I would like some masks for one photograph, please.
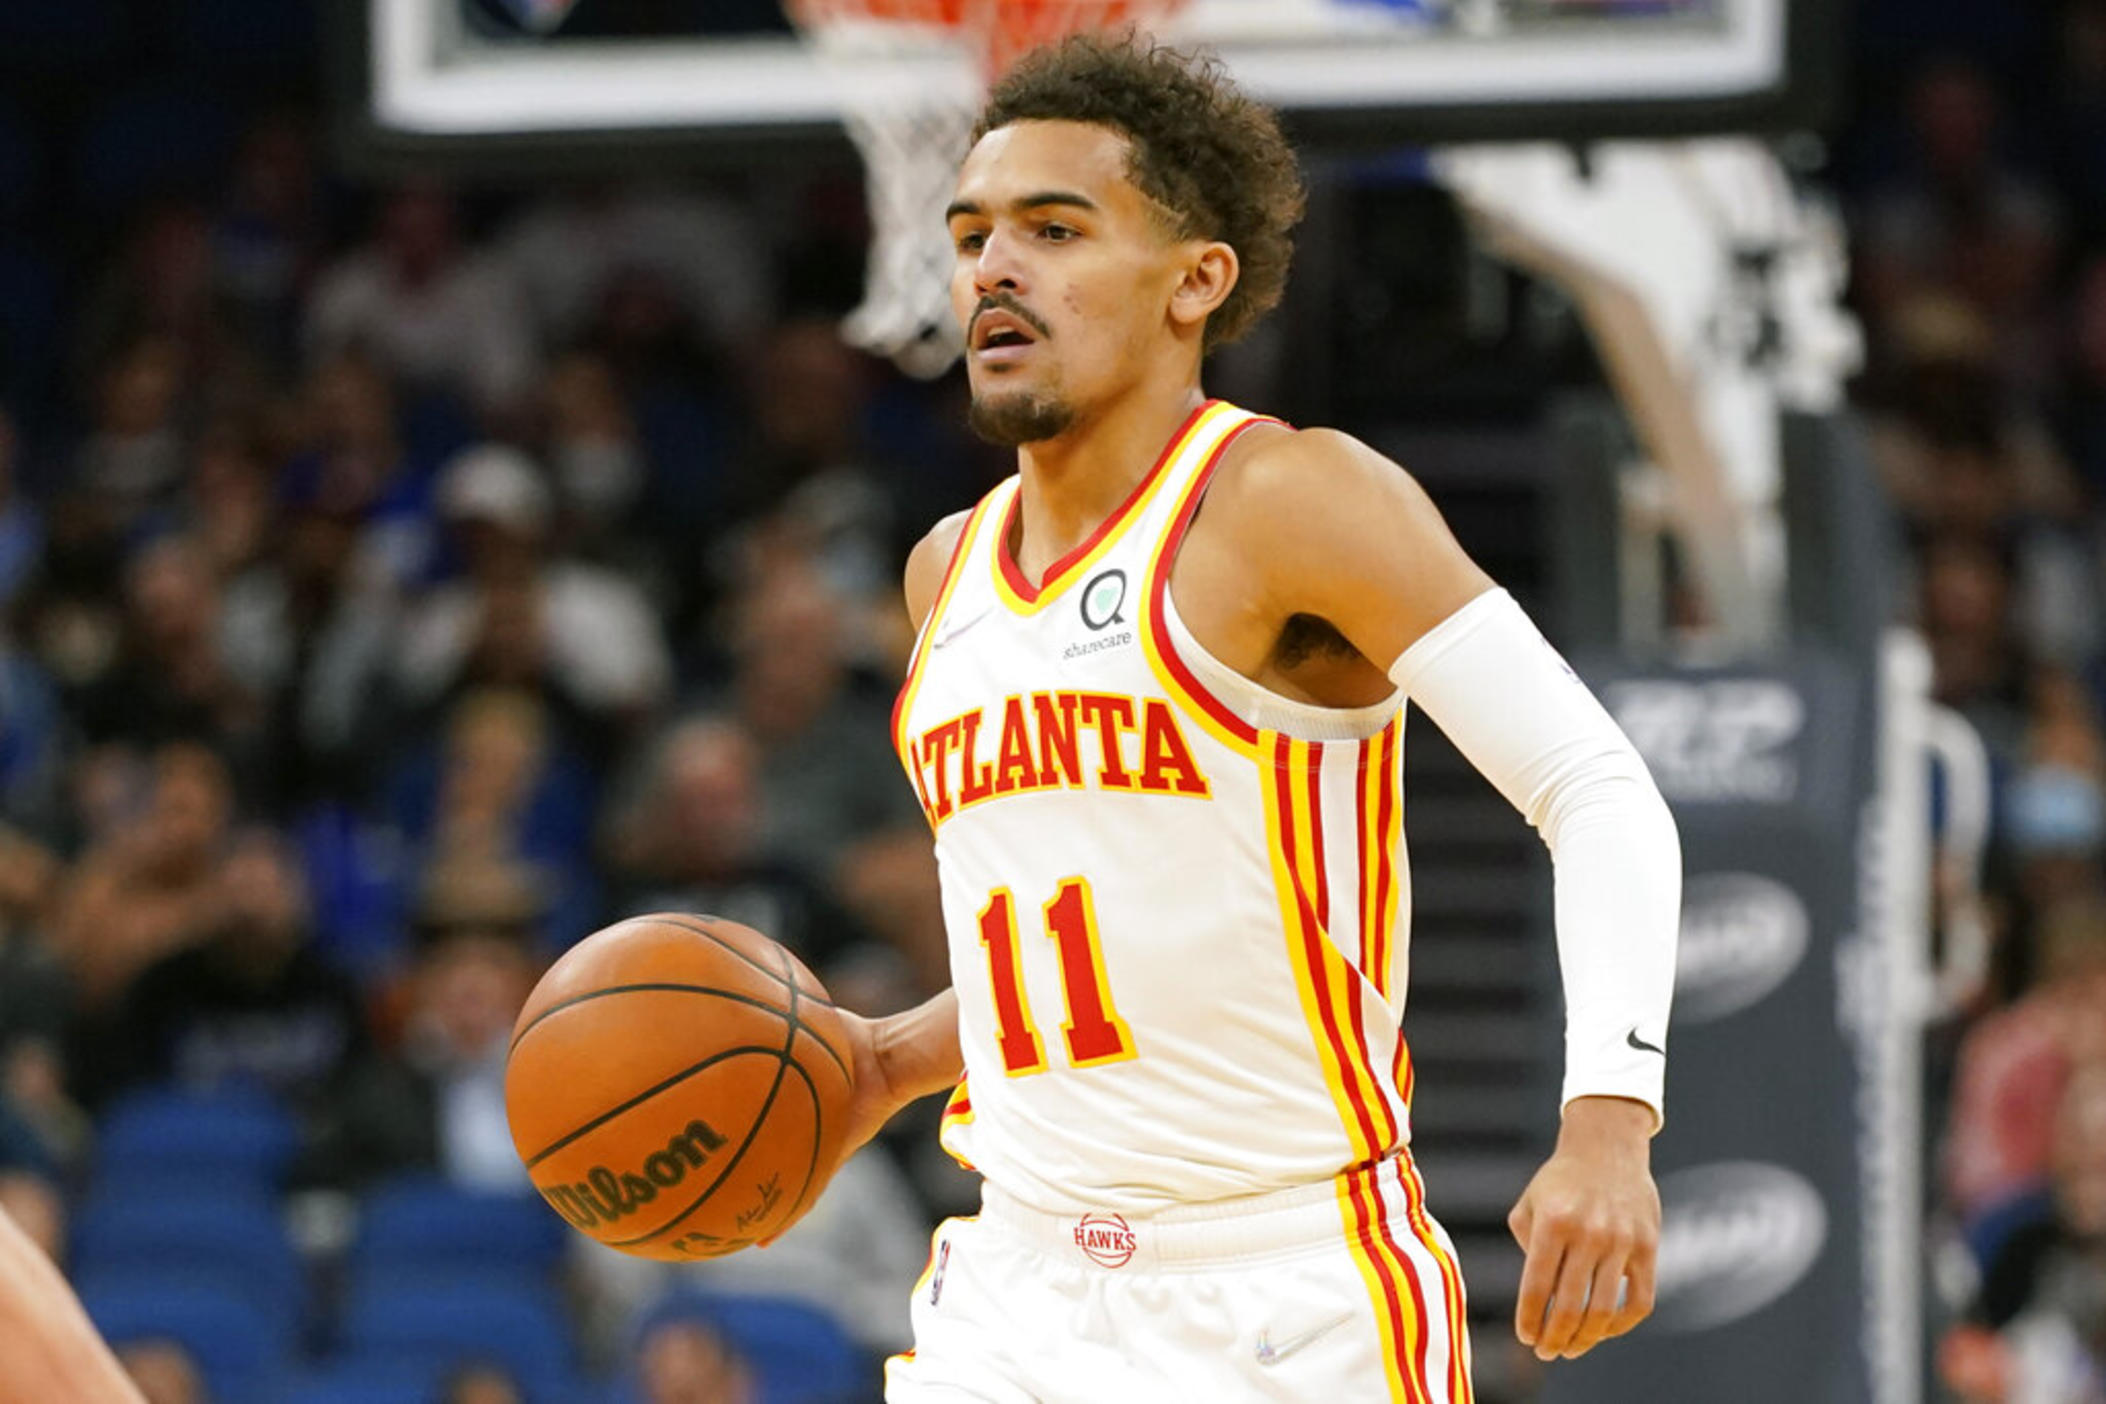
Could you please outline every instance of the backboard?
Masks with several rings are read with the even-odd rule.
[[[1842,20],[1834,0],[1190,0],[1160,33],[1217,50],[1245,86],[1287,113],[1299,140],[1362,147],[1436,141],[1566,139],[1768,130],[1819,123]],[[339,50],[339,75],[357,138],[370,150],[439,155],[526,143],[538,152],[661,149],[665,139],[751,151],[782,142],[835,136],[848,84],[970,96],[978,77],[965,54],[929,46],[860,64],[848,73],[819,64],[767,0],[398,0],[357,0]]]

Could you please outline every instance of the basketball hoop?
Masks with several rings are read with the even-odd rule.
[[[837,76],[845,126],[867,164],[872,240],[864,301],[844,322],[844,335],[855,345],[888,357],[910,374],[927,379],[944,373],[962,350],[962,337],[949,304],[949,286],[954,257],[944,218],[988,81],[1032,48],[1067,37],[1151,20],[1178,7],[1184,0],[789,0],[786,9],[813,51]]]

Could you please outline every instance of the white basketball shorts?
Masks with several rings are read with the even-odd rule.
[[[1422,1185],[1407,1156],[1401,1154],[1325,1183],[1216,1204],[1182,1207],[1141,1218],[1108,1213],[1058,1217],[1023,1208],[989,1185],[980,1215],[941,1224],[911,1306],[915,1348],[886,1364],[886,1404],[1156,1404],[1260,1400],[1331,1404],[1468,1404],[1472,1397],[1463,1286],[1451,1241],[1424,1209]]]

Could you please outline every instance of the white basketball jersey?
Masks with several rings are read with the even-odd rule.
[[[894,714],[894,738],[934,831],[967,1076],[945,1116],[944,1145],[1021,1203],[1052,1213],[1148,1211],[1322,1181],[1407,1142],[1410,1063],[1401,1035],[1409,906],[1401,821],[1402,698],[1349,712],[1297,703],[1264,690],[1199,650],[1169,601],[1169,568],[1218,456],[1255,415],[1211,401],[1190,418],[1125,504],[1033,588],[1009,554],[1021,480],[1002,482],[972,512],[920,636]]]

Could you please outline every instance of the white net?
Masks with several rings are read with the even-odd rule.
[[[844,335],[856,346],[888,357],[911,375],[932,379],[951,367],[962,348],[961,332],[950,309],[949,286],[954,259],[944,217],[989,77],[1033,47],[1077,33],[1142,23],[1175,9],[1182,0],[794,0],[786,7],[822,63],[836,74],[845,127],[865,161],[872,234],[864,301],[844,322]]]

